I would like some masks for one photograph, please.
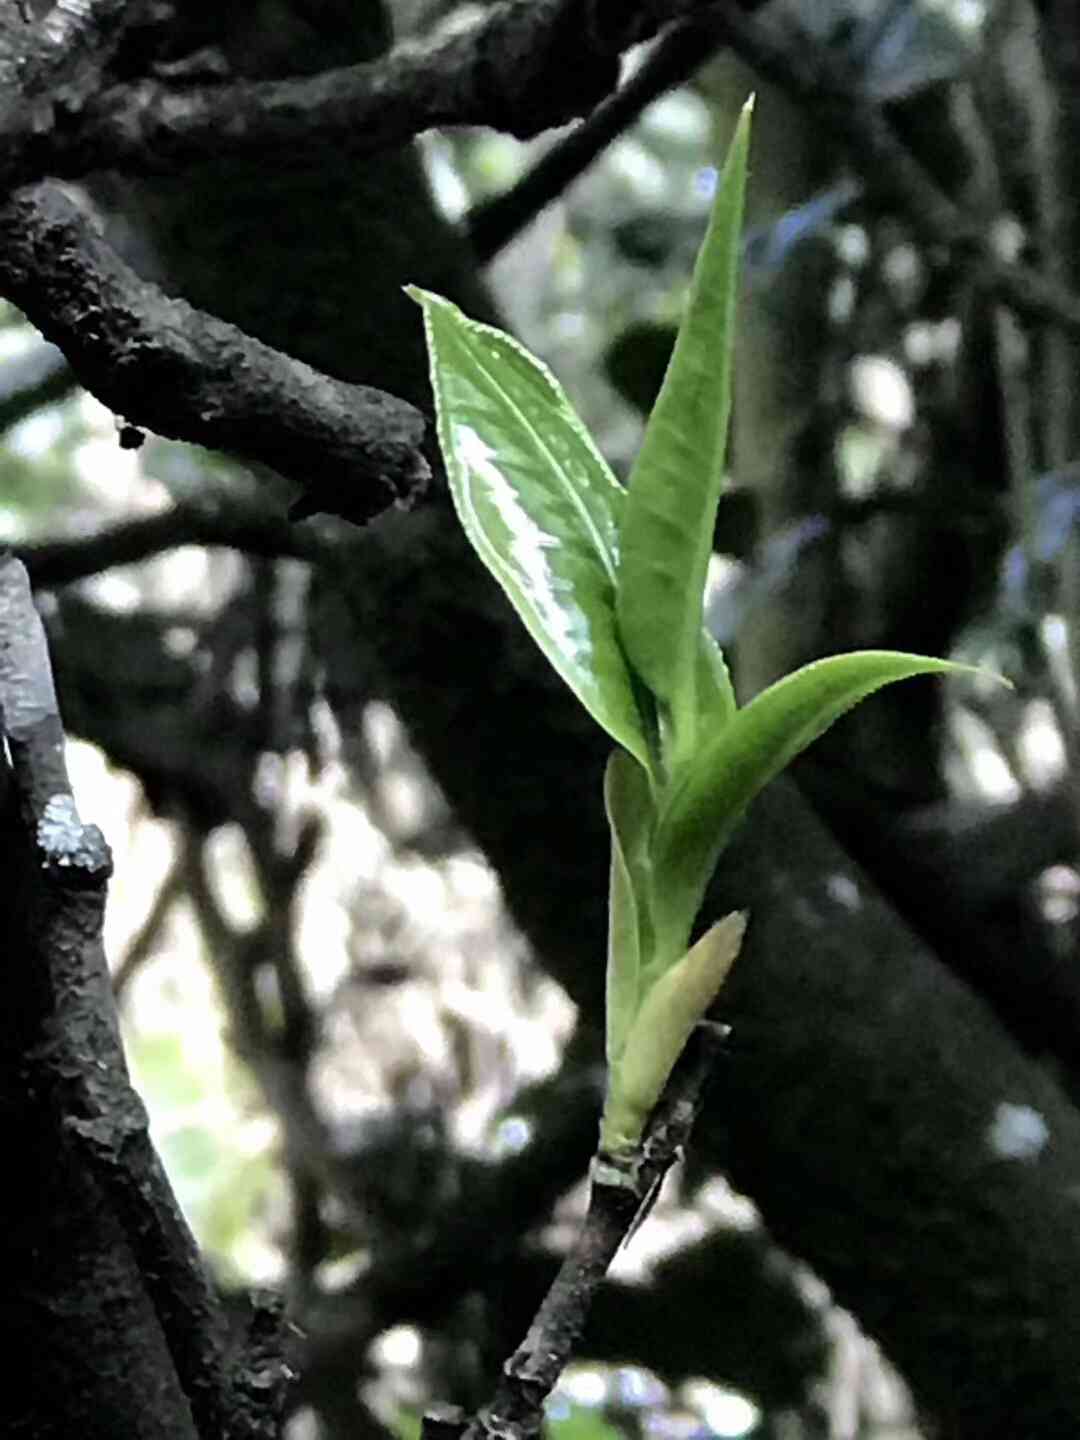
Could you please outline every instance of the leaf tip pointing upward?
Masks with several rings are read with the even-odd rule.
[[[677,760],[694,751],[698,722],[718,718],[705,715],[716,686],[699,693],[703,598],[713,530],[723,480],[730,400],[741,230],[753,104],[745,104],[718,178],[707,229],[695,266],[687,308],[664,380],[632,471],[621,532],[616,606],[619,635],[634,670],[665,708],[671,740],[666,760]]]

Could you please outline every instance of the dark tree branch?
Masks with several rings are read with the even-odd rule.
[[[726,37],[726,17],[714,6],[706,15],[673,26],[641,67],[619,90],[603,101],[583,124],[561,139],[508,191],[474,208],[467,220],[469,235],[478,258],[486,263],[565,190],[617,136],[624,132],[651,102],[689,77],[709,59]]]
[[[72,868],[85,869],[89,883],[103,885],[111,872],[111,861],[101,833],[96,827],[79,827],[72,817],[73,801],[63,759],[63,733],[42,624],[33,607],[26,575],[20,563],[8,553],[0,555],[0,731],[6,743],[12,781],[18,797],[21,821],[35,832],[37,845],[44,846],[44,836],[37,830],[46,823],[49,802],[58,799],[56,825],[65,809],[71,822]],[[64,836],[52,836],[58,845]]]
[[[471,27],[419,44],[404,44],[377,61],[334,69],[313,77],[180,89],[151,81],[115,89],[89,108],[69,145],[52,141],[50,163],[64,173],[80,173],[103,157],[128,173],[151,172],[227,155],[253,157],[345,145],[356,156],[396,147],[423,131],[439,125],[491,125],[524,138],[588,112],[617,80],[617,57],[582,43],[582,5],[558,0],[517,0],[492,7]]]
[[[303,487],[302,515],[325,509],[362,523],[392,504],[409,504],[421,492],[430,470],[419,450],[426,422],[412,406],[380,391],[337,381],[140,280],[95,232],[87,218],[54,187],[43,185],[22,190],[0,209],[0,288],[47,337],[62,348],[80,382],[125,419],[169,437],[191,441],[263,463]]]
[[[7,1302],[20,1315],[25,1337],[7,1329],[6,1342],[34,1353],[25,1378],[16,1353],[7,1354],[15,1381],[2,1388],[0,1416],[5,1432],[98,1433],[90,1416],[103,1408],[124,1433],[256,1437],[260,1421],[243,1394],[247,1358],[229,1359],[220,1307],[149,1138],[146,1113],[127,1076],[100,936],[111,857],[98,827],[80,822],[65,768],[62,730],[43,631],[23,567],[10,556],[0,561],[0,819],[11,888],[3,919],[5,976],[0,1035],[0,1105],[10,1164],[3,1256]],[[288,1376],[266,1357],[261,1415],[281,1401]],[[99,1373],[98,1385],[71,1382],[72,1346],[86,1345],[77,1373]],[[133,1387],[116,1387],[119,1369],[138,1379]],[[151,1405],[158,1429],[148,1428],[142,1412]]]
[[[65,201],[46,187],[20,192],[0,214],[0,237],[10,241],[0,265],[0,281],[47,335],[61,343],[84,384],[134,423],[264,462],[308,490],[297,516],[324,509],[363,523],[392,503],[412,500],[428,472],[418,449],[424,423],[415,411],[376,390],[344,387],[139,281]],[[323,147],[346,131],[370,138],[377,130],[373,115],[396,117],[401,129],[384,134],[378,145],[397,143],[434,120],[485,120],[524,133],[492,93],[493,75],[514,74],[514,95],[539,130],[559,120],[568,95],[579,95],[580,66],[566,64],[568,25],[583,18],[573,0],[525,6],[516,1],[499,7],[474,29],[419,51],[401,49],[380,61],[307,79],[171,93],[168,126],[148,120],[157,167],[237,148],[282,148],[294,134]],[[668,0],[616,25],[600,4],[589,14],[591,47],[575,32],[576,51],[606,58],[674,12],[701,9],[702,15],[671,38],[648,68],[509,194],[476,216],[472,227],[479,253],[486,258],[570,181],[647,100],[692,68],[696,49],[723,38],[763,74],[833,114],[871,183],[899,202],[923,236],[976,258],[982,284],[1025,313],[1080,329],[1080,298],[1025,267],[1005,264],[897,139],[882,111],[827,74],[819,61],[791,55],[733,7],[691,6],[688,0]],[[590,93],[590,105],[613,83],[613,71]],[[542,34],[543,58],[521,59]],[[555,57],[561,57],[562,86],[550,84]],[[362,89],[372,115],[354,113]],[[143,97],[135,112],[144,117],[154,112]],[[108,160],[124,159],[114,144]]]
[[[505,0],[466,31],[417,45],[402,45],[381,60],[300,79],[177,89],[150,81],[115,88],[85,108],[78,122],[10,134],[0,159],[0,176],[10,184],[47,172],[74,177],[96,167],[172,172],[193,161],[345,145],[357,155],[396,146],[436,124],[486,124],[525,137],[588,112],[613,88],[619,51],[681,14],[696,17],[675,31],[638,78],[602,105],[593,120],[557,147],[513,191],[479,210],[471,225],[479,256],[488,258],[567,185],[652,97],[680,80],[716,43],[727,43],[759,73],[826,114],[839,129],[871,186],[902,207],[923,237],[977,259],[982,284],[1023,313],[1080,330],[1080,297],[1027,267],[1006,263],[985,242],[982,229],[967,218],[898,140],[882,110],[857,93],[848,76],[833,75],[821,54],[780,45],[746,15],[756,3],[703,5],[692,0],[655,0],[632,10],[594,0]],[[216,438],[205,443],[233,449]]]
[[[354,156],[395,148],[432,126],[487,125],[525,139],[586,114],[616,86],[620,54],[633,44],[652,37],[669,22],[688,16],[757,9],[763,0],[641,0],[634,5],[604,0],[501,0],[468,27],[400,45],[376,61],[328,70],[314,77],[182,87],[153,80],[115,86],[57,124],[24,128],[10,136],[0,159],[0,181],[10,186],[47,175],[76,178],[103,166],[133,174],[170,172],[193,162],[345,147]]]
[[[179,546],[191,544],[226,548],[268,558],[317,559],[326,552],[327,543],[313,527],[297,527],[278,517],[227,504],[194,501],[181,503],[160,514],[124,521],[79,538],[30,543],[16,548],[35,589],[62,586],[114,567],[138,563]]]

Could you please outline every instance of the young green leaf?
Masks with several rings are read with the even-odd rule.
[[[601,1147],[611,1155],[634,1147],[695,1024],[702,1018],[721,987],[740,950],[746,925],[746,915],[735,911],[717,923],[649,989],[635,1019],[619,1062],[611,1067],[601,1132]]]
[[[839,655],[816,661],[779,680],[752,700],[704,744],[671,793],[659,817],[655,849],[655,974],[663,971],[682,950],[719,853],[755,795],[847,710],[884,685],[913,676],[969,669],[943,660],[894,652],[865,651]]]
[[[544,655],[601,726],[643,765],[649,765],[649,747],[629,668],[616,633],[615,596],[620,511],[625,496],[554,377],[517,342],[496,329],[468,319],[456,306],[436,295],[409,286],[408,292],[423,308],[440,443],[457,512],[472,545],[506,593]]]
[[[723,652],[711,633],[703,627],[699,631],[696,683],[698,710],[702,721],[711,728],[725,724],[735,712],[737,707],[732,683]]]
[[[655,812],[647,774],[627,752],[616,749],[609,758],[604,781],[605,804],[611,833],[611,855],[608,953],[606,987],[606,1047],[609,1066],[615,1065],[621,1055],[640,1002],[641,967],[651,952],[650,844]]]
[[[749,102],[741,115],[717,189],[710,222],[696,264],[687,311],[632,474],[621,533],[617,604],[619,633],[632,665],[671,713],[679,754],[692,751],[699,708],[698,647],[703,618],[704,586],[722,480],[730,404],[731,364],[738,278],[739,245],[747,167],[751,109]],[[735,709],[728,683],[726,711]]]

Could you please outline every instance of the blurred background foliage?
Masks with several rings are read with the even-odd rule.
[[[57,652],[81,812],[101,823],[117,856],[108,937],[129,1053],[174,1185],[225,1286],[284,1285],[311,1340],[294,1435],[416,1434],[416,1416],[433,1395],[475,1404],[577,1218],[600,1078],[591,1063],[575,1064],[574,1007],[539,967],[503,907],[498,882],[423,769],[392,707],[373,688],[356,731],[343,736],[306,626],[313,571],[334,528],[266,529],[265,488],[233,463],[154,439],[128,449],[118,420],[72,386],[62,361],[8,308],[0,313],[0,536],[47,570],[92,534],[184,509],[192,542],[40,593]],[[814,754],[802,780],[851,849],[933,940],[974,917],[1038,960],[1021,1001],[997,973],[1006,1022],[1073,1088],[1077,1000],[1075,810],[1070,778],[1076,707],[1076,524],[1080,503],[1067,339],[1055,325],[1024,318],[972,284],[970,268],[882,191],[814,112],[725,56],[657,100],[493,260],[485,278],[504,322],[552,365],[619,473],[625,474],[666,362],[715,178],[714,160],[747,89],[760,88],[730,482],[717,530],[709,620],[732,654],[743,694],[822,651],[877,644],[954,655],[1008,674],[1012,692],[976,683],[882,697]],[[806,1267],[773,1247],[751,1204],[690,1164],[618,1264],[589,1349],[550,1407],[553,1440],[724,1436],[912,1440],[924,1434],[902,1381]],[[941,186],[992,225],[1003,256],[1046,258],[1046,78],[1027,5],[836,0],[803,7],[775,0],[760,30],[795,69],[812,51],[891,117]],[[461,1292],[425,1321],[422,1304],[364,1296],[374,1253],[405,1294],[424,1281],[424,1238],[464,1197],[482,1218],[489,1175],[526,1186],[510,1294]],[[465,132],[425,136],[422,161],[442,214],[464,226],[563,141]],[[944,915],[927,874],[941,856],[956,858],[989,803],[1025,820],[972,856],[961,916]],[[147,733],[172,737],[192,777],[181,806]],[[421,33],[455,7],[400,4],[399,30]],[[464,1243],[501,1253],[499,1236],[463,1226]],[[241,537],[226,546],[197,542],[217,525]],[[927,838],[924,869],[895,867]],[[996,996],[974,958],[972,984]]]

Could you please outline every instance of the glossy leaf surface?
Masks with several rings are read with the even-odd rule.
[[[635,1145],[691,1032],[715,998],[739,952],[746,926],[746,916],[736,911],[714,925],[682,958],[665,972],[647,992],[629,1034],[621,1058],[612,1069],[602,1125],[602,1147],[611,1154]]]
[[[473,546],[508,596],[544,655],[601,726],[644,765],[649,763],[648,746],[629,668],[615,629],[615,596],[620,512],[625,496],[552,374],[511,337],[465,317],[456,305],[411,286],[407,292],[423,307],[440,443],[458,516]]]
[[[697,259],[688,307],[663,384],[631,476],[622,530],[617,606],[620,635],[632,665],[672,714],[680,753],[692,751],[699,708],[697,654],[702,625],[704,588],[722,479],[730,405],[732,349],[751,107],[743,109],[718,186],[708,230]]]
[[[655,973],[661,973],[682,950],[720,850],[755,795],[845,712],[883,685],[924,674],[941,674],[968,668],[926,657],[886,651],[866,651],[829,657],[806,666],[772,685],[739,711],[728,724],[708,739],[664,804],[657,828],[655,857],[656,929]]]

